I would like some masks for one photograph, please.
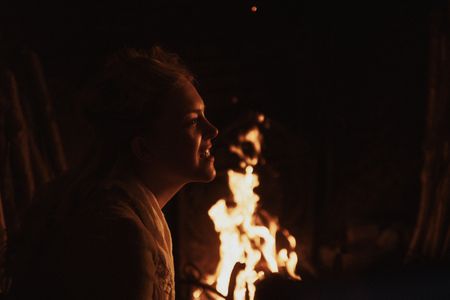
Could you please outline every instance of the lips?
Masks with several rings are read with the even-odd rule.
[[[202,158],[209,158],[211,157],[211,153],[209,149],[205,149],[205,150],[200,152],[201,159]]]
[[[210,159],[214,157],[211,155],[211,151],[210,151],[212,147],[213,146],[209,144],[207,145],[206,146],[201,148],[200,153],[200,157],[204,159]]]

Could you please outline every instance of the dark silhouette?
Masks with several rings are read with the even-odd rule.
[[[215,178],[214,158],[210,153],[212,141],[219,132],[205,117],[205,104],[193,84],[193,76],[180,62],[178,56],[166,52],[157,46],[148,51],[128,49],[119,52],[109,59],[101,75],[87,88],[83,98],[85,114],[95,133],[95,142],[82,164],[47,186],[38,193],[20,232],[16,237],[12,237],[9,268],[12,278],[12,284],[9,295],[13,299],[174,299],[174,270],[170,232],[161,209],[185,184],[192,182],[208,182]]]

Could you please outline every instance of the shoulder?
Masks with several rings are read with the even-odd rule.
[[[105,238],[109,238],[114,240],[127,241],[127,240],[140,241],[143,239],[143,226],[128,194],[119,188],[114,187],[107,189],[99,189],[89,197],[88,201],[73,215],[74,230],[84,229],[86,236],[95,236],[100,233]]]

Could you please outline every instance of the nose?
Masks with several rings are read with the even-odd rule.
[[[219,132],[217,128],[211,123],[206,119],[205,120],[205,125],[204,129],[205,133],[205,138],[212,139],[213,139],[217,136]]]

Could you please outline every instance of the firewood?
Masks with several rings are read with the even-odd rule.
[[[237,262],[234,266],[231,274],[230,278],[226,300],[230,300],[234,299],[234,292],[236,285],[236,281],[237,277],[240,272],[241,271],[245,269],[245,264]]]

